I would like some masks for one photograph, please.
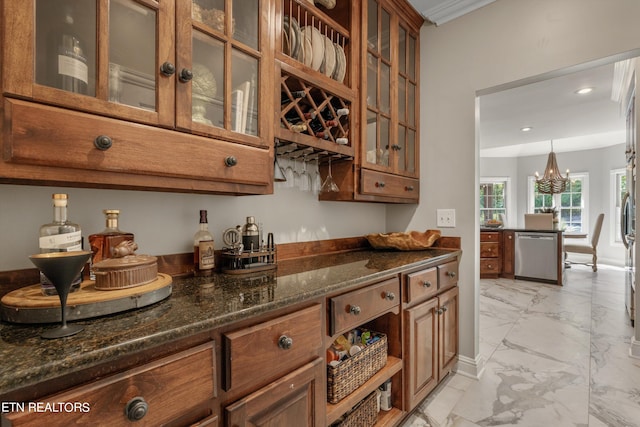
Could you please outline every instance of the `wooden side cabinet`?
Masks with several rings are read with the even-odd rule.
[[[480,278],[494,278],[499,276],[502,271],[502,231],[481,231],[480,236]]]
[[[426,300],[422,298],[408,301],[409,308],[404,309],[405,383],[405,402],[406,410],[410,411],[414,408],[436,387],[438,383],[452,371],[458,359],[458,300],[459,290],[457,286],[457,274],[453,274],[452,263],[448,263],[439,276],[438,283],[439,292],[436,296]],[[430,274],[428,269],[424,274],[420,272],[408,275],[406,286],[410,287],[420,285],[426,289],[432,287],[431,280],[422,280]],[[447,288],[444,292],[439,290]]]

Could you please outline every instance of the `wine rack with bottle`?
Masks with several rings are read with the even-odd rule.
[[[318,158],[320,162],[330,159],[354,159],[356,137],[353,117],[357,117],[356,93],[352,89],[352,51],[349,28],[353,27],[354,12],[352,2],[337,2],[335,9],[327,9],[304,0],[283,0],[279,4],[282,27],[276,36],[276,45],[281,47],[275,54],[277,79],[279,76],[280,107],[276,111],[276,155],[289,157],[301,155]]]

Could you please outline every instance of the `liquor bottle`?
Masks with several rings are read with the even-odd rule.
[[[49,60],[51,63],[50,69],[51,77],[54,78],[53,86],[63,90],[83,94],[87,94],[88,88],[88,62],[85,54],[83,42],[77,34],[75,30],[75,21],[72,6],[66,6],[63,11],[60,24],[55,33],[51,35],[51,42],[55,45],[49,54],[52,55]]]
[[[114,254],[114,248],[124,241],[134,241],[134,234],[120,230],[118,222],[120,211],[118,210],[108,209],[103,211],[106,217],[106,227],[102,232],[93,234],[88,237],[91,251],[92,252],[90,266],[90,279],[95,281],[95,276],[93,270],[93,265],[98,262],[109,258],[113,258]]]
[[[53,207],[53,222],[40,226],[39,235],[39,248],[41,253],[76,251],[82,250],[82,242],[81,229],[79,225],[68,221],[67,216],[67,204],[68,198],[67,194],[62,194],[56,193],[52,195]],[[58,295],[54,286],[44,274],[40,272],[41,291],[45,295]],[[80,289],[80,285],[82,281],[82,273],[81,271],[71,284],[70,292],[74,292]]]
[[[208,227],[207,210],[200,210],[199,230],[194,234],[194,262],[195,272],[208,272],[215,267],[214,248],[214,240],[213,236],[209,231]]]

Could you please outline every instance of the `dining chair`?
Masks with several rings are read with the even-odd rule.
[[[569,262],[572,264],[580,264],[591,265],[593,272],[597,272],[597,247],[604,219],[604,212],[598,215],[589,239],[586,238],[581,241],[573,242],[573,238],[571,243],[566,243],[566,239],[563,247],[565,262],[569,253],[589,254],[592,255],[592,263],[585,263]]]

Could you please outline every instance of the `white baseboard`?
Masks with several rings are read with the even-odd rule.
[[[458,356],[458,362],[456,368],[456,373],[471,378],[475,379],[479,379],[482,375],[484,371],[485,363],[486,362],[482,356],[478,354],[475,359],[474,359],[461,355]]]
[[[640,359],[640,341],[636,340],[634,335],[631,339],[631,343],[630,347],[629,352],[630,357]]]

